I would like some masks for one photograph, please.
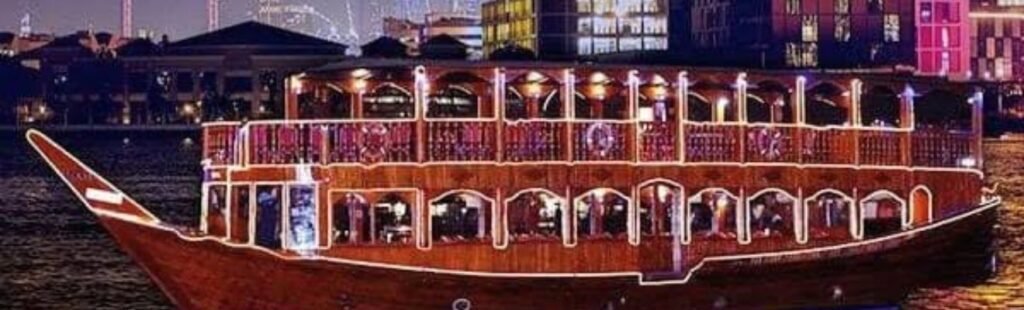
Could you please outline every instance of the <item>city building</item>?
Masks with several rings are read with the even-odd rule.
[[[1024,31],[1024,1],[1002,1],[986,0],[972,2],[969,16],[971,29],[970,34],[971,49],[969,70],[974,79],[985,81],[1019,81],[1024,79]]]
[[[917,6],[916,28],[917,34],[917,74],[927,75],[948,76],[954,79],[966,79],[970,77],[970,35],[969,8],[966,0],[919,0]]]
[[[915,0],[701,0],[691,2],[691,44],[693,48],[688,54],[688,61],[696,63],[758,67],[798,67],[846,68],[906,65],[916,65],[915,44]]]
[[[24,117],[21,121],[34,120],[55,123],[98,124],[196,123],[202,120],[215,120],[229,117],[233,119],[255,119],[280,115],[288,77],[311,68],[345,59],[347,46],[256,22],[247,22],[178,41],[154,43],[146,39],[119,40],[109,35],[82,33],[59,38],[45,46],[18,56],[22,64],[41,71],[41,99],[45,104],[40,110],[51,112],[49,117]]]
[[[469,55],[471,59],[479,59],[483,57],[482,48],[483,42],[481,22],[480,18],[467,14],[445,13],[433,13],[426,15],[426,22],[423,27],[421,41],[424,42],[430,38],[436,37],[442,35],[448,35],[460,41],[469,48]]]
[[[414,47],[420,44],[424,26],[422,24],[411,21],[407,19],[392,17],[387,17],[383,19],[383,34],[384,36],[396,39],[405,44]]]
[[[536,51],[539,57],[547,59],[575,58],[614,54],[667,50],[669,45],[669,18],[670,6],[686,4],[683,0],[532,0],[493,0],[482,4],[483,38],[483,51],[487,54],[505,45],[514,44]]]

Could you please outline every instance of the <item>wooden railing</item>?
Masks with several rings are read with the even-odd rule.
[[[923,129],[915,131],[887,128],[812,127],[782,124],[702,123],[640,122],[609,120],[531,120],[509,121],[485,120],[404,120],[277,121],[255,122],[243,125],[236,123],[215,123],[204,126],[203,159],[210,166],[238,165],[315,164],[358,164],[450,162],[621,162],[654,163],[677,162],[710,163],[781,163],[823,165],[912,166],[947,168],[974,168],[981,157],[975,145],[978,139],[969,132]]]
[[[203,149],[203,159],[208,161],[208,164],[214,166],[235,165],[240,163],[237,145],[237,139],[239,132],[239,125],[234,123],[216,123],[204,126]]]

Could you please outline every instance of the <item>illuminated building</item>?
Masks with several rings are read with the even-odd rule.
[[[938,75],[961,79],[966,78],[969,74],[970,45],[969,41],[968,6],[965,0],[919,0],[917,7],[917,16],[916,20],[917,32],[918,73],[926,75]]]
[[[482,30],[479,18],[468,14],[442,13],[434,13],[426,15],[426,22],[423,28],[423,34],[422,43],[430,38],[444,34],[450,35],[469,47],[470,51],[470,55],[474,58],[481,58],[482,40]]]
[[[495,0],[482,4],[484,31],[484,52],[488,53],[506,44],[514,44],[534,50],[541,58],[570,58],[581,56],[667,50],[669,45],[668,24],[670,3],[681,3],[680,1],[658,0],[625,0],[621,1],[605,0]]]
[[[692,2],[691,61],[713,64],[759,67],[813,67],[836,68],[911,65],[915,63],[915,37],[914,0],[704,0]]]
[[[970,63],[971,76],[975,79],[994,81],[1001,81],[1020,80],[1024,75],[1024,42],[1022,38],[1024,30],[1024,2],[1018,1],[973,1],[969,17],[971,26],[970,39],[971,44]]]

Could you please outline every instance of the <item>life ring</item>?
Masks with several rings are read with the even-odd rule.
[[[779,158],[783,155],[784,139],[782,133],[776,129],[766,127],[750,134],[756,150],[761,157],[770,160],[775,160]]]
[[[589,126],[585,134],[586,147],[591,154],[600,157],[604,157],[610,154],[615,145],[615,135],[612,127],[604,123],[595,123]]]
[[[362,129],[364,139],[360,154],[362,162],[367,163],[374,163],[382,161],[387,156],[387,149],[390,144],[388,137],[388,128],[381,124],[377,123],[372,123],[364,126]]]

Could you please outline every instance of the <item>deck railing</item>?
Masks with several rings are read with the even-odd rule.
[[[542,162],[624,162],[647,163],[683,162],[702,163],[779,163],[825,165],[911,166],[943,168],[975,168],[979,157],[976,138],[969,132],[923,129],[912,131],[904,129],[863,127],[857,128],[800,126],[788,124],[701,123],[645,122],[610,120],[530,120],[504,121],[475,119],[419,121],[405,120],[273,121],[258,121],[243,125],[236,123],[214,123],[204,126],[203,159],[211,166],[238,165],[311,164],[362,164],[448,162],[498,162],[519,163]]]

